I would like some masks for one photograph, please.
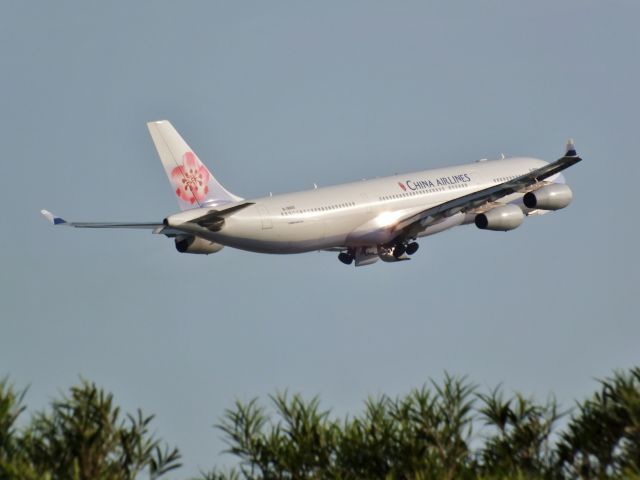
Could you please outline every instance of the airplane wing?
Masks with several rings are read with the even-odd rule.
[[[395,224],[394,229],[397,233],[395,239],[411,238],[429,226],[445,218],[460,212],[467,212],[514,193],[520,192],[566,169],[582,160],[577,154],[571,140],[567,146],[566,154],[561,158],[529,173],[516,178],[473,193],[468,194],[428,208],[400,219]]]
[[[153,233],[162,234],[169,236],[173,236],[185,233],[180,230],[166,225],[162,222],[151,222],[147,223],[129,222],[69,222],[62,218],[46,210],[41,210],[41,214],[52,224],[79,228],[118,228],[141,229],[148,229],[153,231]],[[226,208],[222,208],[217,210],[209,210],[206,214],[189,221],[198,224],[215,232],[223,222],[224,217],[253,204],[252,202],[246,202]]]
[[[41,214],[52,224],[58,226],[63,226],[79,228],[96,228],[100,229],[105,228],[116,228],[143,229],[152,230],[152,233],[165,235],[168,237],[172,237],[184,233],[180,231],[166,226],[161,222],[151,223],[121,222],[69,222],[58,216],[46,210],[41,210]]]
[[[123,228],[146,229],[156,229],[164,226],[162,222],[156,223],[137,223],[115,222],[68,222],[62,218],[46,210],[41,210],[41,214],[51,223],[54,225],[60,225],[78,228]]]

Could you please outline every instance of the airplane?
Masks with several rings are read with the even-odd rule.
[[[409,260],[418,250],[418,239],[461,225],[474,224],[481,230],[508,231],[520,227],[525,217],[541,215],[570,205],[573,195],[561,171],[581,161],[570,138],[563,157],[551,163],[531,157],[505,157],[495,160],[482,159],[468,164],[366,180],[326,187],[247,200],[231,193],[222,186],[167,120],[149,122],[147,126],[181,210],[158,222],[142,223],[98,222],[68,222],[46,210],[40,212],[54,225],[81,228],[122,228],[147,229],[173,239],[178,252],[205,255],[218,252],[226,246],[251,252],[286,254],[320,251],[336,252],[340,261],[346,265],[365,266],[379,261],[396,262]]]

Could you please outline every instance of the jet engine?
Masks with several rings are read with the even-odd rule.
[[[220,244],[207,240],[203,238],[189,235],[190,236],[179,236],[175,238],[175,244],[177,251],[181,253],[202,254],[206,254],[206,255],[220,251],[224,246]]]
[[[480,229],[498,231],[505,231],[512,230],[518,227],[522,224],[525,215],[519,206],[511,204],[506,205],[494,208],[483,213],[477,214],[475,218],[475,225]]]
[[[523,202],[526,207],[533,209],[535,208],[543,210],[558,210],[564,208],[569,205],[572,200],[572,190],[565,184],[552,184],[543,187],[537,190],[526,193],[523,198]]]

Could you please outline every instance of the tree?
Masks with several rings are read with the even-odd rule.
[[[421,388],[394,399],[384,396],[368,399],[362,414],[340,420],[331,418],[329,411],[320,409],[317,396],[307,403],[299,396],[278,395],[271,398],[275,411],[275,418],[255,399],[247,403],[237,402],[234,408],[227,410],[220,426],[231,452],[241,460],[240,469],[226,474],[215,471],[203,478],[207,480],[242,479],[336,479],[345,480],[368,479],[402,480],[407,479],[572,479],[577,478],[640,479],[640,367],[627,373],[617,372],[613,377],[601,382],[601,390],[579,405],[565,429],[557,431],[558,421],[563,415],[553,397],[541,404],[519,393],[507,397],[501,386],[486,393],[481,392],[464,378],[445,376],[442,382],[431,382]],[[479,427],[475,435],[472,427]]]
[[[5,382],[0,389],[0,404],[10,406],[0,411],[0,419],[5,439],[0,457],[0,475],[5,478],[19,478],[79,480],[133,480],[143,471],[148,471],[150,478],[155,479],[180,466],[180,454],[176,447],[172,449],[165,446],[148,431],[154,416],[146,416],[139,410],[134,414],[121,415],[120,408],[114,405],[113,396],[89,382],[82,381],[80,385],[71,388],[69,395],[52,402],[50,411],[38,412],[23,431],[17,433],[13,426],[18,415],[24,410],[20,405],[20,399]],[[4,411],[15,412],[8,415]]]
[[[6,377],[0,381],[0,479],[6,479],[13,478],[25,480],[37,480],[47,478],[37,473],[22,448],[22,440],[16,427],[16,422],[25,409],[23,402],[26,390],[18,392],[9,382]]]
[[[273,395],[265,408],[257,399],[237,403],[225,412],[219,426],[228,445],[228,451],[239,460],[238,467],[227,471],[214,470],[201,474],[200,480],[373,480],[481,479],[556,480],[585,479],[640,480],[640,367],[601,380],[599,390],[578,404],[563,429],[557,426],[562,413],[553,397],[542,403],[518,393],[506,396],[501,386],[484,393],[464,377],[445,376],[441,382],[432,381],[396,399],[385,395],[367,399],[361,413],[341,419],[333,417],[330,411],[321,407],[318,396],[309,400],[286,392]],[[0,381],[0,480],[134,480],[147,475],[154,480],[180,467],[180,454],[177,448],[170,448],[149,432],[154,417],[145,415],[139,410],[132,414],[122,414],[111,394],[85,380],[25,422],[18,419],[26,412],[23,403],[26,391],[18,391],[5,379]]]
[[[483,404],[479,411],[480,416],[492,432],[487,438],[479,453],[480,461],[479,470],[493,476],[498,475],[506,477],[529,476],[548,478],[558,478],[554,469],[554,454],[550,445],[550,437],[557,420],[561,417],[555,399],[551,399],[545,404],[538,404],[518,393],[506,400],[500,387],[487,394],[478,395]]]
[[[571,419],[566,429],[560,434],[561,440],[558,446],[559,463],[569,478],[640,478],[640,368],[636,367],[627,372],[614,372],[614,376],[600,381],[600,390],[591,397],[577,405],[577,412]]]
[[[266,409],[258,404],[256,398],[247,403],[236,402],[234,409],[227,410],[219,427],[224,433],[229,447],[228,452],[241,458],[240,473],[245,479],[319,479],[330,478],[347,479],[380,478],[408,479],[421,478],[443,478],[448,479],[470,477],[471,469],[468,441],[471,435],[473,396],[474,387],[465,380],[446,375],[442,384],[432,383],[433,391],[426,387],[414,391],[406,397],[393,400],[386,396],[366,401],[364,414],[340,422],[330,419],[328,411],[320,409],[317,397],[306,403],[300,395],[279,394],[270,398],[277,414],[275,420],[266,414]],[[211,478],[225,478],[214,472]]]

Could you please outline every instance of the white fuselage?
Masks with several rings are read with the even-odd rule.
[[[480,161],[469,164],[404,174],[249,200],[253,204],[229,216],[220,231],[212,232],[203,228],[194,229],[193,233],[218,243],[243,250],[266,253],[296,253],[333,248],[382,245],[392,239],[391,232],[381,228],[413,210],[419,211],[455,198],[498,184],[527,173],[546,164],[543,160],[525,157],[518,157],[488,161]],[[473,221],[471,216],[459,213],[429,227],[417,236],[425,236]],[[513,195],[500,199],[501,204],[518,201],[522,195]],[[188,215],[197,218],[209,209],[193,209]]]

